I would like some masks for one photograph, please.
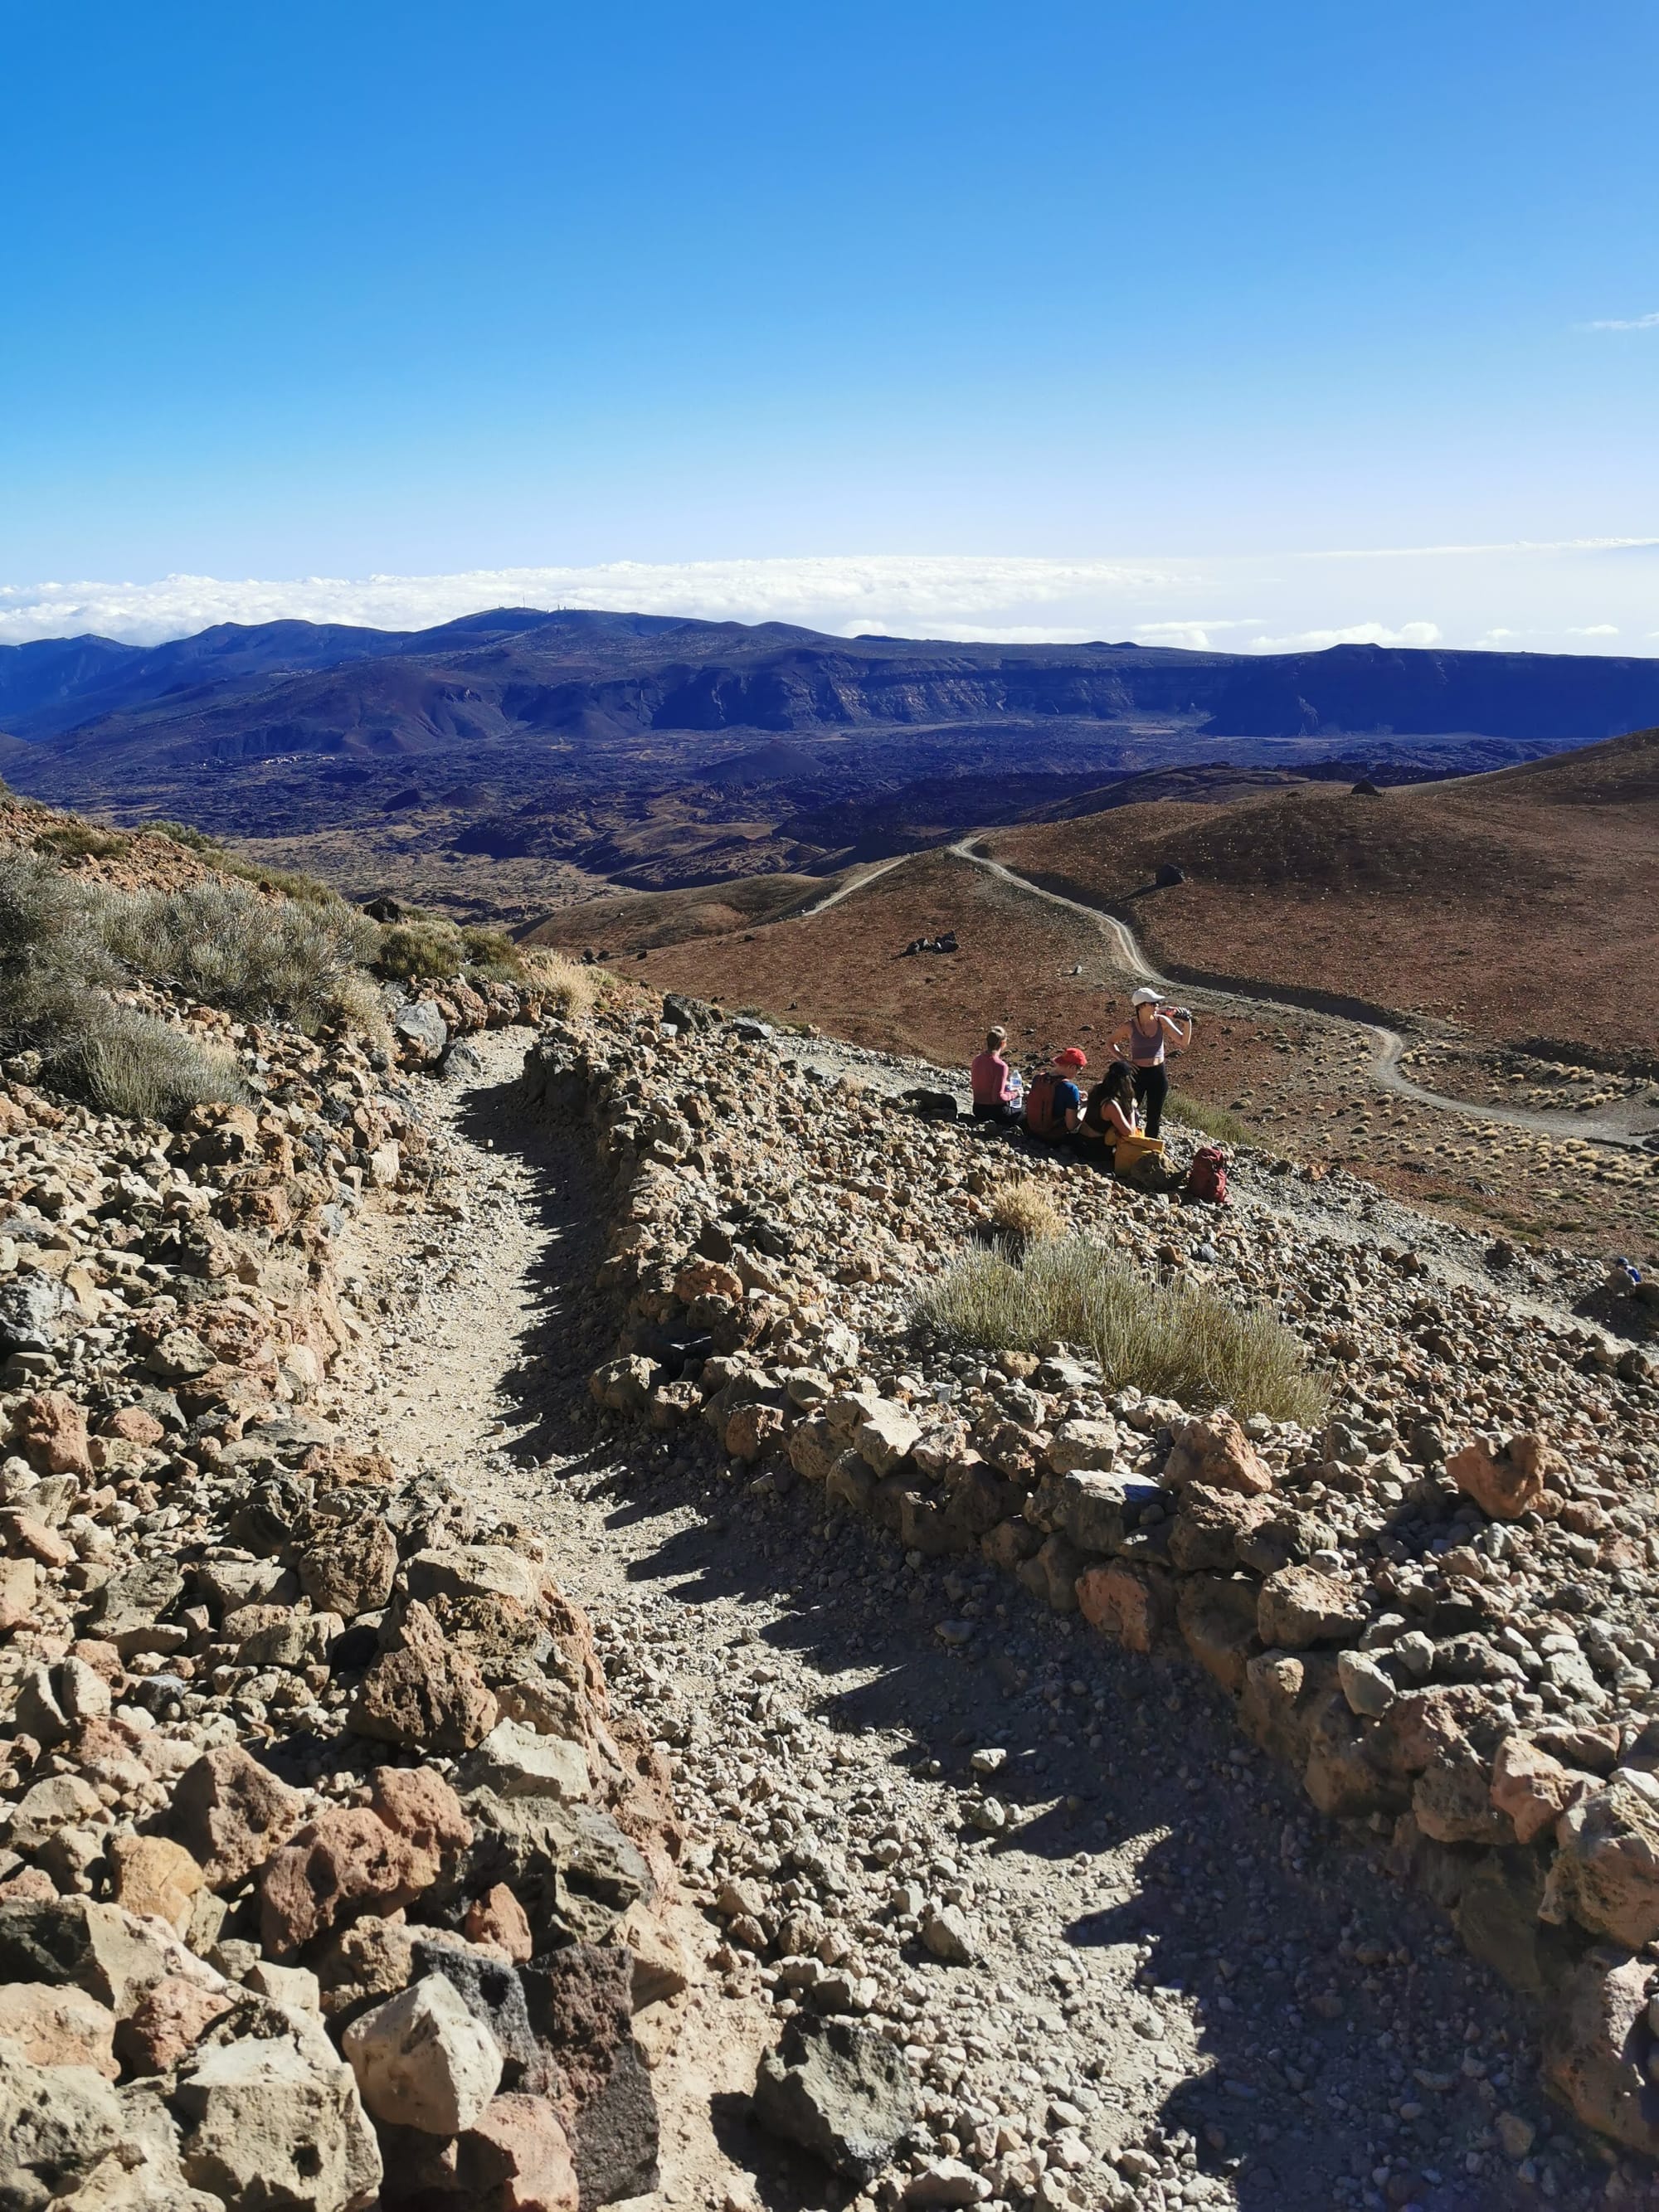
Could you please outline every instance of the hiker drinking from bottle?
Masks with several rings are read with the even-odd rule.
[[[1164,1008],[1157,991],[1143,987],[1132,994],[1132,1018],[1115,1033],[1111,1042],[1115,1054],[1131,1067],[1135,1098],[1144,1110],[1146,1136],[1158,1138],[1169,1087],[1165,1051],[1183,1049],[1191,1041],[1194,1018],[1186,1007]]]

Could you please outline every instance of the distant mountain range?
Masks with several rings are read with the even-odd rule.
[[[21,791],[126,820],[177,814],[227,835],[302,839],[351,829],[476,857],[542,854],[605,874],[691,882],[915,842],[1035,810],[1111,805],[1114,780],[1212,762],[1288,774],[1369,775],[1392,782],[1492,769],[1659,723],[1659,660],[1341,647],[1321,653],[1254,657],[1109,644],[1017,646],[826,635],[783,624],[740,625],[631,614],[501,609],[416,633],[289,622],[217,627],[151,648],[87,635],[0,649],[0,770]],[[624,830],[671,816],[676,830],[665,879],[650,836],[623,842]]]

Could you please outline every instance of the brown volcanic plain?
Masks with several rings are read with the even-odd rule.
[[[984,845],[1030,880],[1130,918],[1154,964],[1364,1000],[1399,1014],[1413,1034],[1409,1072],[1434,1089],[1480,1103],[1622,1117],[1632,1127],[1659,1127],[1659,1092],[1640,1068],[1608,1077],[1589,1062],[1659,1047],[1659,990],[1651,960],[1659,738],[1649,733],[1520,770],[1370,798],[1313,786],[1221,806],[1156,804],[988,834]],[[625,974],[960,1069],[990,1020],[1006,1022],[1022,1058],[1074,1041],[1098,1062],[1134,981],[1090,922],[944,850],[909,857],[816,915],[797,911],[835,886],[780,876],[760,886],[597,899],[547,919],[534,941],[602,954]],[[1649,1256],[1659,1252],[1659,1177],[1652,1158],[1565,1133],[1505,1129],[1382,1094],[1369,1079],[1375,1046],[1368,1033],[1310,1010],[1214,1005],[1194,986],[1199,1033],[1176,1079],[1191,1097],[1237,1112],[1259,1144],[1314,1164],[1340,1162],[1395,1193],[1499,1230]],[[957,955],[903,957],[907,943],[955,929]],[[1153,892],[1144,888],[1168,860],[1188,870],[1188,882]],[[1551,1036],[1562,1044],[1547,1054],[1513,1047]]]
[[[1021,825],[988,834],[985,847],[1020,874],[1085,902],[1110,908],[1131,921],[1152,960],[1171,973],[1235,977],[1346,996],[1452,1025],[1492,1044],[1557,1039],[1559,1050],[1603,1066],[1623,1052],[1659,1055],[1659,965],[1654,959],[1659,871],[1659,730],[1494,773],[1364,796],[1317,783],[1218,807],[1161,803],[1062,823]],[[1148,890],[1159,867],[1173,862],[1188,879],[1167,889]]]

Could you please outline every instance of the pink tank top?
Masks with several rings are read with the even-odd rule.
[[[1150,1035],[1143,1031],[1138,1020],[1132,1021],[1129,1034],[1130,1059],[1135,1066],[1152,1066],[1162,1062],[1165,1055],[1165,1032],[1161,1018],[1155,1031]]]

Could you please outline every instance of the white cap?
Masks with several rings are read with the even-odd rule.
[[[1133,1007],[1161,1003],[1161,994],[1147,987],[1141,987],[1132,994],[1131,1003]]]

